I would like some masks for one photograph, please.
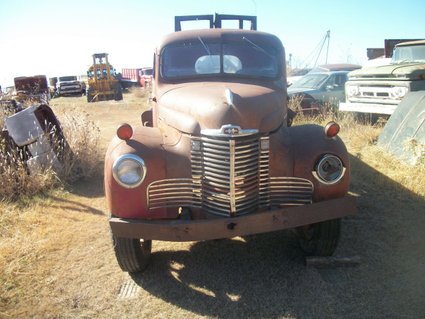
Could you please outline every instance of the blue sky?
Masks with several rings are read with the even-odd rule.
[[[110,61],[118,71],[125,67],[141,67],[151,65],[153,50],[160,37],[174,30],[174,15],[212,14],[216,13],[256,15],[258,19],[258,30],[273,33],[280,38],[286,49],[287,57],[291,52],[293,67],[315,62],[316,57],[310,57],[330,29],[330,35],[328,63],[347,62],[361,64],[366,60],[366,49],[383,47],[385,38],[425,38],[425,1],[421,0],[359,0],[353,1],[321,0],[292,0],[288,1],[258,0],[217,0],[213,1],[189,0],[161,0],[155,1],[133,0],[105,0],[101,1],[79,0],[66,1],[58,0],[0,0],[0,32],[2,45],[0,51],[0,85],[4,86],[11,85],[14,76],[26,76],[38,74],[45,74],[49,76],[84,74],[91,62],[91,54],[101,52],[108,52]],[[318,63],[324,63],[325,47]]]

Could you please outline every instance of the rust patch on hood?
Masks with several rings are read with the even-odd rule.
[[[198,134],[201,129],[214,129],[226,124],[232,124],[237,125],[244,129],[257,129],[262,133],[273,131],[279,127],[284,120],[285,107],[283,91],[277,91],[266,87],[251,84],[203,82],[198,84],[192,84],[171,90],[163,94],[157,102],[161,105],[159,116],[166,123],[183,132],[191,134]]]

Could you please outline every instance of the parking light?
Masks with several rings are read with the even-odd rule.
[[[330,138],[334,137],[338,134],[340,130],[340,126],[336,122],[332,121],[325,126],[325,132],[326,136]]]
[[[131,138],[133,134],[133,130],[131,126],[132,125],[126,124],[128,123],[124,123],[120,125],[119,126],[117,129],[117,135],[119,139],[127,141]]]

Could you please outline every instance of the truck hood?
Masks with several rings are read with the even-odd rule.
[[[404,77],[411,78],[419,78],[419,76],[425,74],[425,63],[415,62],[416,63],[410,62],[412,63],[407,63],[393,64],[373,67],[369,67],[363,68],[350,72],[349,75],[350,78],[396,78]]]
[[[218,129],[227,124],[237,125],[244,129],[257,129],[263,134],[277,129],[286,119],[286,111],[285,96],[283,91],[278,91],[265,87],[251,84],[229,83],[218,83],[204,82],[182,86],[165,92],[157,101],[160,106],[158,116],[160,121],[175,128],[182,132],[193,134],[199,134],[202,129]]]

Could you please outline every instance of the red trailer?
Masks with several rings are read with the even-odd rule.
[[[132,87],[139,87],[140,85],[140,72],[143,68],[123,68],[121,74],[121,78],[120,80],[122,88],[126,89]]]

